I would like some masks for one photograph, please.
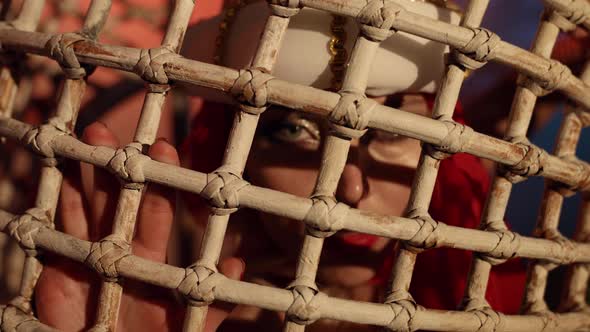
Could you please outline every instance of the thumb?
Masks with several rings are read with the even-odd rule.
[[[237,305],[225,302],[217,302],[210,306],[207,315],[205,327],[204,331],[214,332],[229,315],[236,306]],[[245,263],[242,259],[234,257],[223,259],[219,265],[219,271],[227,277],[236,280],[240,280],[245,270]]]

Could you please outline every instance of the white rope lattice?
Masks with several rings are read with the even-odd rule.
[[[151,49],[137,49],[98,43],[97,38],[109,15],[111,0],[92,0],[81,31],[57,35],[35,32],[44,2],[40,0],[26,0],[16,20],[0,24],[0,45],[10,58],[25,52],[46,56],[58,62],[66,76],[56,112],[48,122],[36,128],[10,117],[19,81],[10,72],[10,61],[3,65],[0,80],[0,135],[28,146],[42,158],[43,164],[35,206],[20,216],[0,210],[0,229],[18,241],[27,254],[20,293],[10,304],[0,307],[0,328],[4,331],[24,330],[55,331],[32,316],[31,300],[42,266],[36,256],[37,250],[46,250],[86,264],[104,277],[94,331],[115,330],[123,288],[118,278],[128,278],[180,291],[188,300],[184,331],[201,331],[209,303],[220,300],[288,313],[284,331],[303,331],[307,325],[324,318],[388,327],[394,331],[573,331],[590,329],[590,318],[585,297],[589,273],[590,245],[587,241],[590,230],[589,210],[590,165],[576,158],[575,150],[582,128],[589,124],[586,112],[590,107],[590,68],[588,64],[579,79],[564,65],[549,58],[559,32],[590,26],[590,3],[584,0],[544,0],[546,7],[531,51],[526,51],[501,40],[495,33],[479,27],[489,0],[471,0],[459,27],[407,11],[402,0],[270,0],[271,12],[251,67],[237,70],[184,58],[178,54],[194,5],[192,0],[177,0],[161,46]],[[230,133],[223,164],[214,172],[206,174],[153,160],[143,153],[154,142],[162,106],[173,81],[213,88],[232,94],[241,106]],[[260,116],[270,103],[329,118],[331,123],[313,196],[305,198],[252,185],[241,179]],[[406,215],[402,217],[368,214],[336,201],[334,193],[345,165],[352,138],[361,137],[369,127],[418,139],[424,143]],[[286,290],[228,279],[218,271],[216,265],[231,214],[244,206],[306,223],[306,233],[294,279]],[[289,21],[303,6],[355,18],[361,27],[339,92],[331,92],[286,82],[270,75]],[[431,119],[378,104],[365,96],[366,83],[372,59],[380,43],[398,30],[450,45],[452,49]],[[130,246],[143,186],[148,181],[201,195],[212,205],[200,258],[185,269],[151,261],[131,254]],[[393,268],[390,291],[384,303],[368,303],[330,297],[319,291],[315,281],[324,238],[344,229],[396,239],[403,242]],[[103,66],[135,73],[149,84],[133,142],[122,149],[90,146],[71,136],[88,76],[93,66]],[[84,241],[55,230],[53,223],[63,175],[57,167],[59,157],[79,160],[110,170],[123,181],[111,234],[97,242]],[[433,220],[428,211],[441,159],[459,151],[495,161],[499,166],[483,215],[481,231],[445,225],[444,220]],[[520,75],[505,140],[486,136],[451,120],[466,70],[476,70],[490,60],[518,69]],[[416,256],[425,249],[451,247],[475,252],[462,309],[455,311],[432,310],[415,303],[409,291]],[[491,267],[514,257],[532,258],[523,315],[503,315],[491,308],[484,298]],[[512,185],[531,176],[546,177],[546,189],[536,237],[525,237],[508,230],[503,220]],[[526,135],[537,98],[553,91],[560,91],[579,106],[567,111],[553,155],[528,142]],[[543,299],[549,271],[559,265],[571,265],[570,271],[562,313],[551,313]],[[576,191],[584,193],[582,215],[575,239],[567,239],[558,232],[559,213],[564,197]]]

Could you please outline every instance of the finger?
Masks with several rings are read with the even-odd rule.
[[[87,201],[83,199],[80,169],[80,162],[69,160],[65,162],[64,171],[64,178],[60,194],[58,209],[58,226],[66,233],[83,240],[89,240],[89,232],[86,212],[88,208]]]
[[[210,332],[214,332],[229,315],[236,306],[237,305],[225,302],[217,302],[210,307],[208,312],[204,331]],[[222,261],[219,265],[219,271],[230,279],[239,280],[241,279],[245,270],[245,263],[241,258],[231,257]]]
[[[109,234],[114,216],[119,188],[117,178],[104,169],[98,167],[94,167],[93,175],[94,179],[94,187],[89,201],[91,209],[91,225],[89,230],[91,239],[96,240]],[[85,143],[96,146],[104,146],[116,149],[119,145],[118,139],[114,135],[103,123],[95,122],[85,129],[82,139]]]
[[[79,331],[88,329],[96,311],[96,304],[94,299],[98,298],[99,287],[90,286],[99,282],[97,275],[82,267],[76,262],[60,257],[49,255],[35,290],[35,302],[36,312],[40,321],[56,328],[60,331]]]
[[[166,257],[167,247],[172,224],[174,218],[176,193],[174,189],[154,183],[150,183],[138,212],[138,219],[137,230],[133,245],[134,253],[138,255],[155,261],[164,262]],[[159,139],[150,148],[148,154],[153,159],[165,163],[173,165],[179,165],[179,158],[176,149],[163,139]]]

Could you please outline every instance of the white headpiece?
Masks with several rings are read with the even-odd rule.
[[[397,32],[382,43],[376,54],[370,74],[366,93],[371,96],[379,96],[402,92],[435,92],[444,70],[444,54],[448,52],[448,46],[402,32]],[[280,79],[322,89],[330,89],[334,75],[329,65],[332,56],[329,51],[328,45],[332,37],[331,23],[333,18],[330,13],[304,7],[298,14],[292,17],[281,47],[272,75]],[[241,8],[223,39],[223,65],[235,69],[247,68],[252,60],[270,10],[265,2],[257,2]],[[456,12],[427,2],[409,1],[403,5],[408,10],[435,19],[458,25],[461,16]],[[344,26],[347,37],[344,45],[349,55],[359,31],[358,25],[352,20],[346,20]]]

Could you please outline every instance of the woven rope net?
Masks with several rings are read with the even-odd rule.
[[[559,32],[590,26],[590,3],[584,0],[544,0],[546,9],[530,52],[501,40],[495,33],[479,27],[489,1],[470,0],[460,25],[450,25],[404,9],[404,0],[272,0],[269,4],[272,10],[251,68],[238,70],[187,59],[178,54],[194,6],[193,0],[176,0],[161,47],[140,49],[97,43],[97,37],[109,17],[110,0],[92,0],[80,31],[62,34],[35,32],[44,3],[40,0],[25,0],[15,20],[0,23],[0,43],[4,54],[0,84],[0,136],[27,146],[43,160],[36,202],[22,216],[0,211],[0,230],[15,239],[27,253],[19,295],[7,305],[0,307],[0,328],[4,331],[27,330],[54,331],[33,317],[30,303],[42,267],[36,252],[45,250],[88,265],[103,277],[95,330],[113,330],[117,319],[115,311],[121,299],[121,277],[180,291],[188,300],[184,331],[201,331],[208,306],[218,300],[287,312],[285,331],[303,331],[306,325],[323,318],[380,326],[396,331],[574,331],[590,329],[585,293],[588,280],[590,214],[582,215],[575,239],[564,238],[557,230],[562,199],[573,192],[586,192],[590,187],[590,166],[574,156],[580,132],[589,122],[586,112],[590,107],[590,66],[577,78],[566,66],[549,58]],[[162,105],[174,81],[213,88],[233,95],[241,105],[232,129],[223,164],[216,172],[206,174],[157,162],[142,153],[154,141]],[[334,128],[326,138],[323,159],[313,196],[306,198],[251,185],[241,177],[260,114],[271,104],[321,115],[331,120]],[[423,141],[423,148],[406,217],[370,215],[336,201],[332,195],[347,159],[351,139],[361,136],[368,127],[404,135]],[[216,268],[227,225],[233,212],[240,208],[258,209],[305,223],[307,228],[295,279],[287,290],[225,278]],[[367,70],[380,43],[398,30],[449,45],[452,49],[431,119],[375,103],[364,96]],[[272,77],[273,61],[289,22],[304,6],[356,19],[361,28],[339,93],[294,84]],[[155,262],[131,254],[130,243],[143,187],[148,181],[201,195],[213,205],[200,259],[186,269]],[[389,294],[383,304],[338,299],[319,292],[315,280],[324,238],[344,229],[396,239],[405,243],[395,259]],[[132,143],[119,150],[86,145],[72,135],[90,67],[104,66],[136,74],[147,82],[141,118]],[[112,234],[95,243],[72,237],[56,230],[53,225],[59,191],[63,177],[58,164],[63,157],[78,160],[109,169],[123,181],[119,198],[127,203],[116,213]],[[433,220],[427,213],[440,161],[450,154],[462,152],[497,162],[498,166],[479,230],[447,226],[444,220]],[[505,140],[484,135],[451,120],[466,70],[475,70],[491,60],[513,68],[520,73]],[[462,311],[434,311],[416,304],[408,291],[416,255],[433,247],[452,247],[475,252]],[[23,52],[49,57],[61,66],[64,76],[57,109],[48,122],[35,127],[10,117],[19,83],[12,70]],[[522,315],[504,315],[497,312],[484,299],[490,268],[516,256],[531,259]],[[544,176],[547,184],[536,238],[523,236],[509,230],[503,220],[512,185],[531,176]],[[577,106],[569,109],[562,122],[555,151],[551,154],[528,142],[526,134],[537,97],[559,90]],[[565,312],[551,313],[543,298],[549,271],[559,265],[569,265],[572,277],[566,280]]]

